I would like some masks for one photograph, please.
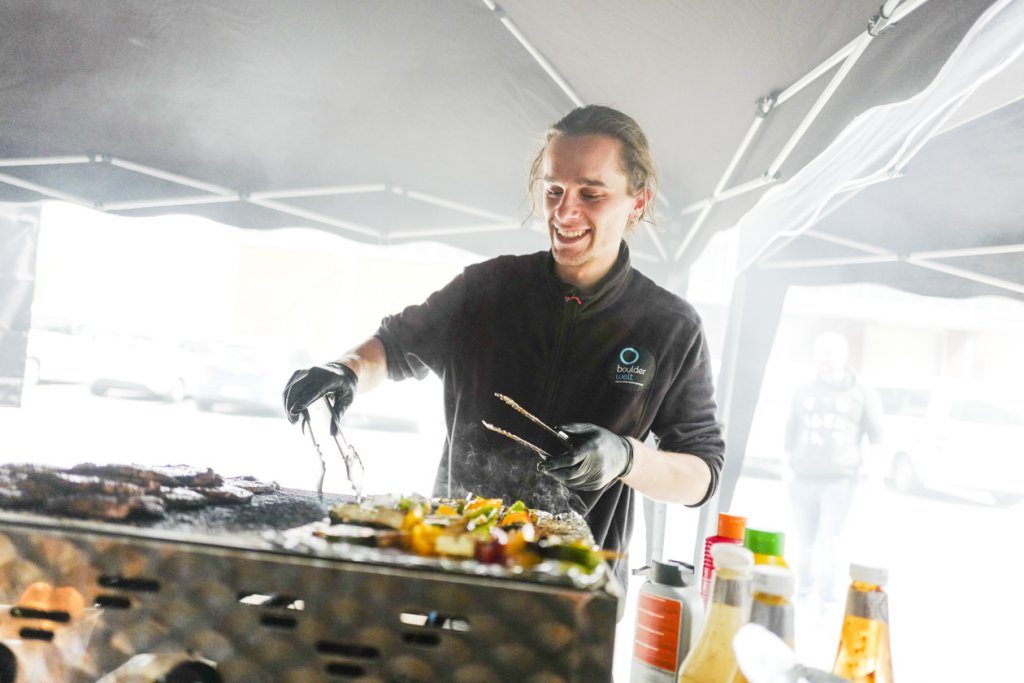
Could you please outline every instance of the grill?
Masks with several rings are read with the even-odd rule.
[[[319,681],[589,681],[610,680],[616,616],[622,589],[606,571],[602,579],[583,586],[564,579],[473,572],[401,555],[345,553],[346,545],[318,551],[316,546],[288,546],[288,534],[275,532],[310,524],[326,516],[326,505],[352,500],[338,495],[321,501],[310,492],[287,490],[254,497],[252,505],[179,512],[154,522],[131,525],[61,519],[27,513],[0,512],[0,555],[5,577],[0,598],[11,603],[29,583],[39,580],[76,587],[89,603],[101,609],[88,646],[93,670],[75,672],[70,681],[94,681],[138,653],[189,651],[215,663],[224,682],[311,683]]]

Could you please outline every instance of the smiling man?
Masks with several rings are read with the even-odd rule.
[[[644,219],[650,221],[657,184],[647,139],[634,119],[609,107],[589,106],[575,109],[551,127],[531,167],[530,196],[541,195],[551,250],[523,256],[504,256],[471,266],[424,302],[387,317],[372,337],[329,364],[295,372],[285,389],[283,402],[293,423],[312,402],[332,393],[336,411],[343,412],[357,395],[385,379],[400,380],[435,372],[443,381],[447,434],[433,495],[461,497],[469,493],[526,502],[530,507],[582,513],[602,548],[618,552],[627,549],[632,531],[634,491],[656,500],[700,506],[715,492],[724,457],[724,444],[715,412],[710,358],[700,319],[692,306],[632,268],[626,239]],[[493,394],[507,395],[568,437],[564,442],[513,412]],[[483,421],[503,426],[553,455],[548,459],[483,428]],[[626,583],[626,565],[613,561],[617,576]],[[653,433],[656,447],[644,444]]]

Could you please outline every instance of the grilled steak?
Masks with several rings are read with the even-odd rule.
[[[124,499],[113,496],[100,494],[81,494],[75,495],[57,496],[49,499],[44,503],[44,508],[47,512],[63,514],[70,516],[109,520],[123,520],[141,509],[144,515],[147,509],[140,504],[135,502],[140,499]]]
[[[126,481],[113,480],[90,475],[73,474],[59,471],[46,471],[35,474],[30,477],[35,484],[46,487],[51,487],[54,492],[71,493],[98,493],[121,497],[133,497],[159,491],[159,484],[152,482],[142,485]]]
[[[244,504],[249,503],[252,499],[254,494],[251,492],[236,486],[226,485],[206,487],[197,487],[190,489],[204,496],[213,504]]]
[[[152,482],[168,487],[183,486],[217,486],[223,484],[223,479],[210,468],[203,470],[186,465],[151,466],[131,465],[97,465],[90,463],[82,463],[71,468],[71,472],[79,474],[88,474],[125,480],[146,485]]]
[[[159,494],[160,498],[164,501],[168,510],[187,510],[198,509],[206,506],[211,502],[209,498],[195,490],[185,487],[161,487]]]
[[[209,506],[250,504],[255,494],[271,494],[280,490],[278,483],[261,481],[251,476],[239,476],[226,480],[209,468],[201,469],[183,465],[164,466],[102,465],[83,463],[67,469],[30,464],[0,465],[0,508],[44,511],[50,513],[112,521],[165,517],[167,512],[195,510]]]
[[[249,475],[243,476],[229,477],[224,480],[224,484],[237,487],[251,492],[255,494],[262,494],[273,493],[280,490],[280,486],[275,482],[267,482],[259,480]]]

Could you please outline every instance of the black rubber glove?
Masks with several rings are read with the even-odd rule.
[[[294,424],[311,404],[329,394],[333,397],[333,411],[336,422],[353,402],[359,377],[348,367],[338,362],[331,362],[324,365],[296,371],[289,380],[283,392],[285,412],[290,422]]]
[[[589,491],[602,489],[617,479],[628,474],[632,467],[633,459],[633,448],[631,440],[596,425],[584,423],[573,423],[556,427],[570,437],[569,450],[563,454],[549,458],[538,464],[538,470],[562,482],[569,488]]]

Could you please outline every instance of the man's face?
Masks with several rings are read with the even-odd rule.
[[[629,194],[627,178],[620,165],[620,141],[600,134],[584,136],[557,136],[550,140],[543,157],[544,211],[558,273],[565,280],[584,287],[594,284],[608,272],[617,259],[620,242],[631,217],[638,217],[643,207],[643,193]]]

